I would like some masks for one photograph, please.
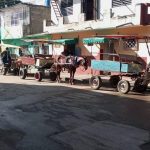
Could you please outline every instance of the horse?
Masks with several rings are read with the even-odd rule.
[[[81,66],[85,69],[83,70],[87,70],[88,66],[87,58],[86,57],[70,56],[59,56],[56,63],[53,64],[53,68],[55,68],[57,76],[57,82],[60,83],[60,76],[61,70],[62,72],[65,68],[65,70],[67,69],[70,74],[69,82],[72,86],[74,83],[74,76],[77,68]]]

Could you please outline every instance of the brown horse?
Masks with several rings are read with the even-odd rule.
[[[61,56],[59,57],[58,58],[56,63],[54,63],[53,67],[55,68],[57,76],[57,82],[60,82],[60,76],[61,70],[62,72],[65,68],[65,70],[67,69],[70,74],[69,82],[71,85],[74,84],[74,76],[77,68],[81,66],[84,68],[85,71],[88,67],[88,65],[87,58],[83,57],[71,56],[63,57],[65,56]]]

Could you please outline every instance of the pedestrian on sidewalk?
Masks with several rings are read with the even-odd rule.
[[[11,65],[11,59],[12,61],[11,57],[8,46],[1,54],[1,57],[3,64],[8,64],[9,68]]]

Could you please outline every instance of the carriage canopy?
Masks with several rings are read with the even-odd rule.
[[[70,44],[75,44],[79,41],[78,40],[77,38],[73,38],[71,39],[59,39],[53,40],[49,40],[50,43],[55,44],[61,44],[65,45]]]
[[[83,41],[84,44],[91,44],[104,43],[108,43],[109,41],[109,39],[108,38],[100,37],[92,37],[90,38],[84,38]]]

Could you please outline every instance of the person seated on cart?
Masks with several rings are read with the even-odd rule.
[[[68,52],[67,55],[65,51],[64,50],[58,58],[59,62],[62,61],[60,62],[65,63],[74,64],[75,59],[76,57],[75,56],[70,54],[68,56]]]
[[[147,65],[147,69],[146,67],[147,72],[150,72],[150,61]]]
[[[23,52],[21,48],[19,48],[19,56],[23,56]]]
[[[5,65],[6,63],[8,67],[11,67],[11,60],[12,62],[11,56],[9,50],[9,48],[6,48],[1,54],[2,63]]]
[[[65,46],[64,49],[58,57],[57,61],[60,63],[66,63],[66,59],[68,55],[68,51]]]

